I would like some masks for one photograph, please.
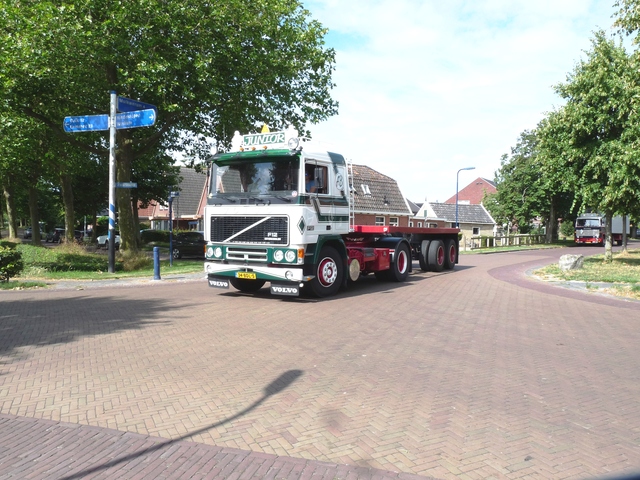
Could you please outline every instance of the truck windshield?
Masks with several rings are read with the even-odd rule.
[[[228,200],[233,201],[238,198],[250,198],[258,196],[267,196],[284,199],[290,198],[298,189],[299,159],[289,156],[281,158],[273,157],[266,161],[247,162],[246,160],[236,163],[225,164],[216,168],[215,185],[211,185],[210,198],[221,200]]]
[[[600,227],[600,220],[598,219],[577,219],[576,222],[576,227],[581,228],[587,227],[590,228],[596,228]]]

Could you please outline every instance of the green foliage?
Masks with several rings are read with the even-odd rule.
[[[160,243],[169,242],[169,231],[161,230],[143,230],[141,233],[141,241],[143,245],[147,244],[156,243]]]
[[[573,238],[575,229],[574,224],[573,222],[569,221],[563,221],[560,226],[560,233],[565,237],[569,238]]]
[[[124,271],[129,272],[150,268],[153,266],[153,260],[144,253],[131,251],[123,251],[120,256],[122,261]]]
[[[22,254],[26,266],[32,271],[54,272],[73,271],[87,271],[92,272],[108,270],[108,257],[105,255],[99,255],[87,253],[82,247],[74,244],[65,244],[55,248],[48,248],[23,244],[17,247]],[[123,267],[121,262],[116,262],[116,270],[122,270]]]
[[[0,246],[0,282],[8,282],[10,278],[20,275],[24,267],[24,264],[21,253],[17,249],[4,246]]]
[[[31,132],[46,136],[40,152],[32,158],[43,162],[42,168],[25,165],[25,171],[42,172],[55,188],[67,181],[68,189],[77,188],[78,215],[91,214],[97,204],[104,205],[106,194],[107,151],[102,133],[67,134],[62,127],[64,116],[107,113],[109,91],[158,106],[157,122],[153,127],[118,130],[117,181],[137,181],[138,190],[117,190],[120,229],[124,248],[136,248],[137,227],[131,214],[131,205],[165,199],[170,186],[176,184],[177,169],[167,152],[182,151],[191,163],[202,163],[215,144],[228,144],[235,130],[249,131],[265,121],[274,129],[291,124],[309,137],[306,125],[315,124],[337,113],[337,103],[331,97],[336,52],[325,46],[326,29],[296,0],[269,0],[210,2],[185,2],[177,0],[146,0],[142,2],[105,2],[98,0],[77,0],[65,2],[0,2],[0,103],[9,121],[11,132],[30,132],[19,137],[0,133],[0,154],[10,150],[10,155],[0,155],[0,178],[4,179],[2,163],[39,145]],[[74,198],[65,194],[66,229],[75,227],[69,212]],[[29,123],[29,130],[19,130],[17,122]]]

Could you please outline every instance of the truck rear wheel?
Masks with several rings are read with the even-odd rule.
[[[411,259],[409,249],[405,243],[399,243],[395,250],[394,261],[390,266],[389,274],[388,276],[390,280],[398,282],[405,281],[408,276],[410,269],[410,265]]]
[[[262,288],[265,284],[265,280],[251,280],[235,278],[230,278],[230,282],[233,287],[242,292],[248,293],[252,293],[256,292]]]
[[[446,241],[445,261],[444,265],[446,270],[450,270],[454,268],[456,262],[458,251],[457,253],[456,243],[454,239],[450,239]]]
[[[443,242],[440,240],[432,240],[429,246],[428,257],[428,264],[431,271],[437,272],[441,272],[444,270],[445,260],[445,250]]]
[[[324,246],[320,252],[318,263],[316,267],[315,276],[309,283],[311,291],[316,297],[325,297],[335,295],[341,287],[345,273],[342,259],[336,249],[329,246]]]
[[[421,243],[419,257],[419,263],[421,270],[425,272],[429,271],[428,256],[428,252],[430,241],[428,240],[423,240]]]

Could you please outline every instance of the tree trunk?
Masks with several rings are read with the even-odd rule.
[[[623,215],[622,218],[622,251],[626,253],[627,251],[627,234],[626,230],[627,220],[627,215]]]
[[[135,229],[134,230],[136,241],[137,248],[138,250],[141,246],[140,225],[139,221],[138,208],[138,203],[139,203],[137,195],[133,194],[135,195],[131,195],[131,202]]]
[[[32,183],[30,187],[28,192],[29,204],[32,232],[32,245],[41,245],[40,226],[40,220],[38,206],[38,192],[35,183],[37,179],[32,178]]]
[[[555,230],[557,229],[557,221],[555,211],[555,198],[552,198],[550,205],[550,209],[548,217],[546,224],[545,239],[545,243],[549,244],[553,243]]]
[[[6,208],[8,223],[8,239],[17,239],[17,219],[15,216],[15,206],[13,186],[13,181],[12,183],[13,175],[7,175],[3,184],[3,191],[6,203]]]
[[[605,246],[604,263],[610,263],[613,261],[612,252],[612,219],[613,215],[609,210],[605,215]]]
[[[65,240],[71,243],[74,239],[74,228],[75,224],[73,192],[71,184],[71,175],[64,173],[60,173],[60,180],[65,217]]]
[[[131,190],[122,188],[116,190],[119,231],[120,229],[121,244],[120,248],[125,250],[138,251],[138,245],[136,239],[134,219],[130,191]],[[119,144],[118,155],[116,165],[116,174],[117,182],[129,182],[131,178],[131,168],[133,156],[129,134],[124,130],[119,136]]]

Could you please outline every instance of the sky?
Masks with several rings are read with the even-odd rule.
[[[594,30],[613,32],[613,0],[304,0],[303,6],[330,31],[325,38],[326,45],[336,51],[333,98],[339,102],[339,114],[324,122],[309,126],[313,138],[327,144],[329,149],[349,157],[354,164],[366,165],[396,180],[404,196],[415,202],[442,202],[455,195],[457,176],[460,190],[481,176],[493,181],[503,154],[509,154],[523,131],[533,129],[548,113],[563,104],[552,87],[563,81],[590,48]],[[476,167],[471,171],[457,171],[468,167]]]

